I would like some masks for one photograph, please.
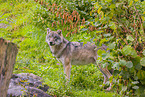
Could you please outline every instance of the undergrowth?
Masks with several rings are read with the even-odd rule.
[[[59,63],[51,53],[49,48],[45,40],[46,33],[46,29],[40,26],[36,25],[34,25],[34,13],[42,10],[40,4],[36,3],[32,0],[16,0],[11,1],[7,0],[8,1],[0,1],[0,25],[1,23],[0,30],[0,37],[2,37],[5,39],[13,42],[16,43],[19,49],[16,62],[13,73],[33,73],[43,78],[43,80],[50,88],[47,93],[53,96],[57,97],[61,96],[66,97],[70,96],[73,97],[111,97],[115,94],[112,92],[105,92],[101,86],[103,81],[102,82],[103,77],[102,75],[96,67],[92,64],[85,66],[72,66],[71,77],[70,82],[66,87],[66,82],[63,70],[63,67],[61,63]],[[91,41],[89,37],[91,37],[85,33],[82,35],[83,34],[78,34],[75,36],[68,36],[67,39],[71,41],[80,41],[84,42]],[[64,33],[64,37],[65,36],[67,32]]]

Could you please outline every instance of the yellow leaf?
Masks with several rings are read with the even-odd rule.
[[[140,36],[139,39],[139,43],[143,43],[142,42],[141,40],[142,40]]]
[[[92,12],[90,12],[90,16],[92,16]]]
[[[104,14],[101,10],[100,15],[101,13],[101,19],[105,18],[104,17]]]
[[[98,10],[98,14],[99,14],[102,8],[101,6]]]
[[[144,21],[145,20],[144,16],[141,16],[142,20]],[[144,13],[145,15],[145,12]]]
[[[135,0],[136,3],[138,0]]]
[[[84,26],[80,26],[81,29],[85,27]]]
[[[111,0],[107,0],[107,2],[111,3],[113,1]]]
[[[132,6],[133,0],[131,0],[129,4],[129,7]]]
[[[92,24],[93,26],[93,22],[89,22]]]

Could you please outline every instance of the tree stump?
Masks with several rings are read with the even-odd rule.
[[[9,42],[5,40],[2,38],[0,38],[0,97],[5,97],[7,96],[7,92],[9,85],[10,80],[13,72],[13,68],[14,66],[17,53],[18,52],[17,45],[11,42]]]

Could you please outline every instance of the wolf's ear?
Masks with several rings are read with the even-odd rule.
[[[47,29],[47,34],[51,31],[48,27]]]
[[[62,33],[62,31],[61,30],[57,30],[57,32],[60,36]]]

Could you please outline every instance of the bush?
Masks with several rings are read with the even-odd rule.
[[[113,88],[116,94],[123,96],[144,96],[145,74],[145,36],[145,1],[134,0],[127,0],[129,1],[121,0],[67,0],[34,0],[38,3],[30,0],[24,0],[16,1],[10,2],[12,1],[6,0],[9,2],[1,1],[3,6],[0,6],[1,23],[6,24],[6,28],[1,28],[0,36],[1,36],[18,44],[19,48],[19,52],[17,57],[17,61],[15,67],[14,73],[24,72],[28,72],[36,74],[39,76],[43,77],[45,82],[50,86],[49,94],[56,96],[95,96],[102,96],[107,95],[112,97],[113,93],[106,93],[99,92],[102,88],[98,85],[102,84],[102,74],[99,73],[94,65],[92,65],[81,67],[73,66],[72,71],[70,85],[66,86],[65,83],[66,82],[63,71],[63,66],[57,65],[57,61],[49,51],[48,45],[45,43],[46,28],[49,27],[53,30],[61,29],[68,40],[72,41],[89,42],[95,42],[98,47],[104,44],[108,46],[109,53],[104,51],[99,50],[98,53],[99,57],[97,63],[101,63],[104,67],[108,64],[109,69],[114,69],[113,77],[109,81],[114,83]]]
[[[115,84],[117,93],[122,95],[125,96],[140,96],[145,94],[145,93],[141,91],[144,91],[143,85],[145,84],[144,68],[145,64],[144,65],[145,53],[145,17],[145,5],[144,7],[145,1],[140,2],[142,1],[137,0],[133,1],[134,0],[125,1],[127,0],[114,0],[100,1],[96,2],[95,0],[87,1],[74,0],[72,1],[63,1],[63,0],[59,2],[44,3],[41,5],[49,5],[44,8],[49,10],[44,13],[48,13],[46,15],[42,13],[41,16],[43,16],[42,18],[48,22],[47,26],[50,27],[50,26],[56,29],[60,29],[64,30],[65,34],[67,34],[66,36],[76,33],[76,37],[80,33],[84,35],[83,33],[87,33],[87,37],[98,45],[101,46],[102,44],[106,44],[108,46],[108,50],[110,50],[110,53],[100,51],[98,52],[100,57],[98,59],[97,63],[101,63],[105,65],[104,66],[108,65],[115,70],[113,75],[114,79],[109,79]],[[82,80],[83,79],[79,76],[78,80]],[[48,14],[50,16],[46,18],[45,18]],[[84,87],[86,84],[82,86]]]

